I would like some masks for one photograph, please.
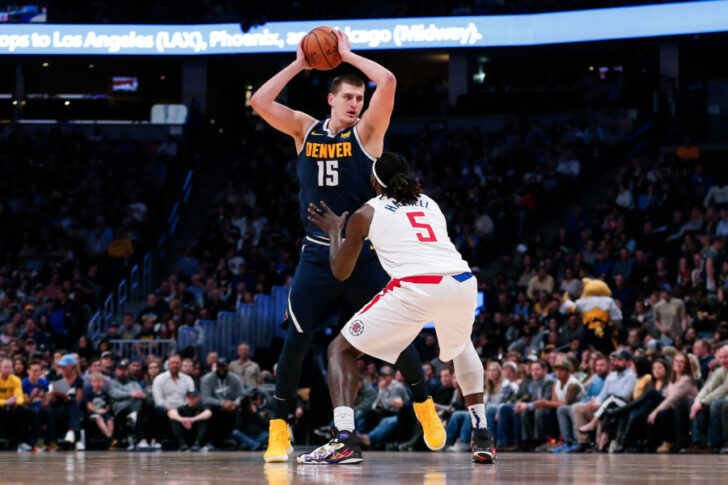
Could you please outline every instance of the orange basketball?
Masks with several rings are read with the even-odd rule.
[[[330,70],[338,66],[342,61],[338,49],[338,39],[332,28],[323,26],[315,28],[304,37],[302,45],[306,59],[313,68],[319,70]]]

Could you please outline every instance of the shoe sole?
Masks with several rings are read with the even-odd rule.
[[[432,446],[425,438],[424,441],[427,447],[432,451],[439,451],[443,449],[445,447],[446,443],[445,441],[439,446],[438,447]]]
[[[494,464],[495,462],[496,452],[494,446],[489,450],[473,451],[472,461],[477,463],[490,464]]]
[[[489,452],[484,451],[482,452],[476,452],[473,454],[472,461],[477,463],[488,464],[495,464],[495,457]]]
[[[293,447],[289,447],[286,451],[286,455],[277,455],[266,457],[264,457],[264,461],[267,463],[272,463],[287,462],[288,460],[288,456],[292,453],[294,452]]]
[[[301,457],[297,457],[297,464],[308,465],[341,465],[358,464],[362,462],[364,458],[352,458],[336,462],[320,461],[310,461],[302,460]]]

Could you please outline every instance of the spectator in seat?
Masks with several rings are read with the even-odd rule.
[[[719,364],[713,371],[708,380],[698,393],[690,409],[690,418],[693,422],[693,446],[687,450],[692,453],[711,453],[719,450],[723,441],[721,421],[723,408],[725,407],[728,394],[728,344],[724,344],[717,350],[715,354]]]
[[[157,423],[160,430],[157,437],[161,439],[161,429],[166,428],[165,424],[168,420],[169,412],[187,404],[186,397],[188,391],[195,388],[192,378],[180,372],[181,366],[181,359],[178,353],[169,357],[167,364],[168,370],[157,375],[154,379],[152,386],[152,391],[156,408]]]
[[[529,280],[526,294],[530,300],[534,300],[536,297],[536,293],[544,290],[548,293],[552,293],[554,286],[554,281],[553,277],[547,274],[545,263],[541,262],[539,266],[537,274]]]
[[[486,370],[485,389],[484,401],[486,405],[486,418],[488,422],[488,427],[494,434],[496,429],[495,416],[500,406],[514,397],[518,386],[504,377],[503,369],[499,363],[495,361],[488,363]],[[471,442],[472,425],[469,412],[465,410],[457,410],[448,421],[446,430],[447,436],[448,451],[458,452],[470,450]],[[510,362],[506,364],[515,367],[514,363]]]
[[[673,358],[670,382],[664,394],[666,398],[647,416],[647,422],[651,427],[651,433],[657,437],[662,442],[661,446],[657,449],[657,453],[667,453],[673,451],[675,446],[679,449],[687,448],[689,442],[687,420],[678,416],[686,406],[694,400],[698,391],[693,375],[694,374],[690,360],[687,354],[679,352]]]
[[[399,382],[394,379],[394,371],[392,367],[385,365],[380,370],[380,374],[378,382],[378,394],[371,408],[380,414],[382,418],[376,426],[369,433],[359,435],[360,440],[364,446],[375,447],[385,442],[393,432],[397,424],[398,412],[404,405],[408,398],[407,389]]]
[[[173,434],[179,445],[179,451],[184,451],[189,450],[194,452],[201,451],[201,447],[207,431],[208,421],[212,416],[212,412],[201,404],[199,391],[191,387],[185,394],[185,404],[176,408],[169,409],[167,414],[170,421]]]
[[[202,404],[213,413],[212,428],[214,432],[211,441],[216,443],[225,439],[234,427],[236,414],[239,408],[244,389],[244,385],[238,376],[228,371],[228,360],[224,357],[218,357],[215,370],[208,373],[202,378],[200,387]]]
[[[517,392],[511,402],[501,405],[495,417],[497,435],[496,444],[498,448],[504,451],[521,451],[521,414],[515,412],[515,408],[518,403],[525,401],[529,399],[529,389],[533,379],[531,375],[532,363],[538,359],[534,354],[525,359],[523,366],[525,375],[519,384]]]
[[[580,446],[575,431],[573,408],[575,403],[568,403],[568,404],[557,407],[557,414],[560,433],[564,442],[562,446],[554,448],[550,451],[557,453],[561,452],[570,453],[577,451]],[[606,357],[601,354],[594,354],[594,372],[589,379],[585,393],[577,403],[585,403],[597,397],[600,393],[604,385],[605,380],[609,373],[609,363]]]
[[[265,409],[261,407],[263,400],[263,396],[254,389],[247,391],[240,404],[240,411],[237,416],[236,425],[232,433],[233,438],[239,443],[239,449],[251,451],[256,451],[265,448],[267,444],[269,435],[268,431],[269,423],[271,417],[269,412]]]
[[[552,387],[552,392],[551,396],[545,396],[533,403],[534,407],[552,411],[542,415],[541,419],[554,420],[557,416],[557,410],[570,405],[585,395],[585,389],[577,377],[573,373],[573,365],[567,358],[560,357],[554,365],[554,370],[556,378]],[[560,445],[550,450],[555,452],[566,451],[569,446],[573,447],[575,443]],[[542,428],[550,425],[547,423],[541,423]],[[556,432],[554,434],[550,436],[556,436]]]
[[[217,361],[218,361],[219,356],[218,352],[214,351],[210,351],[207,355],[205,363],[206,363],[206,367],[205,368],[207,372],[211,372],[215,370]]]
[[[633,360],[633,369],[637,376],[632,402],[621,407],[612,407],[605,412],[605,424],[601,427],[609,433],[616,429],[615,441],[610,446],[610,452],[619,453],[623,452],[627,443],[634,443],[637,449],[646,449],[648,444],[642,437],[635,436],[635,429],[645,424],[648,416],[660,403],[664,398],[670,381],[671,367],[664,359],[658,358],[651,363],[645,356],[636,356]]]
[[[109,389],[112,411],[115,421],[123,426],[127,424],[133,431],[133,436],[129,442],[129,449],[161,449],[161,445],[153,439],[151,446],[144,436],[144,423],[150,409],[146,402],[147,394],[143,391],[140,383],[130,372],[130,364],[128,360],[124,359],[117,364],[115,371],[115,377],[111,382]],[[154,361],[154,365],[158,368],[158,364]]]
[[[104,389],[104,376],[98,372],[94,372],[91,376],[91,385],[84,388],[83,402],[86,410],[89,414],[89,418],[93,420],[101,432],[107,439],[111,439],[113,435],[114,425],[113,415],[111,413],[110,399],[108,394]]]
[[[111,378],[103,374],[102,371],[102,365],[100,359],[94,359],[90,361],[87,371],[81,375],[83,381],[84,387],[91,386],[91,377],[94,373],[102,373],[103,377],[104,381],[104,389],[108,390],[111,380]]]
[[[700,374],[703,381],[707,380],[710,369],[711,363],[715,358],[713,354],[710,342],[705,339],[698,339],[693,346],[693,352],[699,360],[700,366]]]
[[[40,361],[36,360],[30,360],[28,367],[28,377],[24,378],[22,382],[23,391],[26,408],[30,419],[32,433],[28,440],[28,443],[35,446],[39,450],[45,449],[47,445],[44,441],[42,429],[45,424],[46,428],[53,417],[50,409],[48,396],[49,386],[49,381],[42,377],[43,371]]]
[[[434,373],[434,369],[431,363],[427,362],[422,364],[426,383],[428,389],[431,394],[433,394],[439,389],[440,385],[440,381]],[[362,429],[357,427],[356,429]]]
[[[584,403],[577,403],[572,406],[576,431],[581,450],[588,448],[590,432],[596,429],[598,437],[602,435],[601,428],[601,417],[608,407],[626,404],[632,397],[637,378],[630,365],[631,355],[630,351],[622,350],[611,355],[612,372],[607,377],[600,393],[596,398]]]
[[[685,306],[681,299],[673,297],[670,291],[664,290],[660,294],[661,299],[654,307],[655,326],[660,331],[661,335],[660,339],[663,345],[673,345],[675,336],[680,336],[687,329],[687,316]]]
[[[76,358],[70,354],[66,354],[56,363],[60,370],[60,376],[52,382],[53,408],[54,419],[51,420],[49,434],[50,441],[55,443],[57,430],[62,425],[68,429],[63,441],[71,445],[75,444],[76,450],[81,451],[85,449],[83,441],[76,441],[80,430],[82,415],[81,403],[83,396],[83,382],[78,372]]]
[[[548,374],[548,366],[545,361],[538,359],[531,364],[531,382],[528,387],[528,397],[516,404],[512,411],[520,415],[521,429],[521,435],[525,449],[534,449],[545,443],[548,436],[556,435],[551,428],[556,426],[555,412],[544,406],[544,396],[551,398],[555,381]]]
[[[101,373],[107,376],[111,376],[114,368],[114,354],[110,351],[105,351],[101,353]]]
[[[115,238],[109,243],[107,251],[109,257],[113,260],[123,260],[125,262],[134,254],[134,250],[132,242],[129,238],[127,233],[120,227],[115,230]]]
[[[130,340],[137,339],[142,329],[140,325],[136,323],[132,314],[130,313],[125,313],[123,317],[122,326],[119,330],[119,338],[121,339]]]
[[[143,321],[144,317],[149,316],[154,316],[155,323],[160,322],[165,314],[168,310],[167,304],[162,300],[158,299],[154,293],[150,293],[147,297],[147,306],[140,311],[137,316],[137,321]]]
[[[3,357],[0,361],[0,424],[4,430],[6,435],[10,437],[17,446],[18,451],[32,451],[32,446],[25,442],[26,436],[26,413],[23,407],[25,400],[21,380],[16,376],[12,374],[13,366],[11,360]]]
[[[559,347],[565,347],[571,344],[575,340],[581,341],[583,337],[583,328],[577,315],[573,314],[568,316],[566,324],[564,325],[559,333],[559,338],[558,343]]]
[[[240,343],[237,350],[238,355],[238,359],[229,364],[229,371],[241,378],[243,384],[249,387],[255,387],[260,383],[261,377],[261,371],[259,365],[250,359],[250,346],[246,343]]]

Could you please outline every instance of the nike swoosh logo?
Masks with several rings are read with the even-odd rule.
[[[316,136],[324,136],[324,134],[322,133],[318,133],[313,131],[309,134]]]

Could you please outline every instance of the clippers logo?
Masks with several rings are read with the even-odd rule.
[[[363,333],[364,327],[363,322],[360,320],[354,320],[350,325],[349,330],[352,335],[357,336],[361,335]]]

